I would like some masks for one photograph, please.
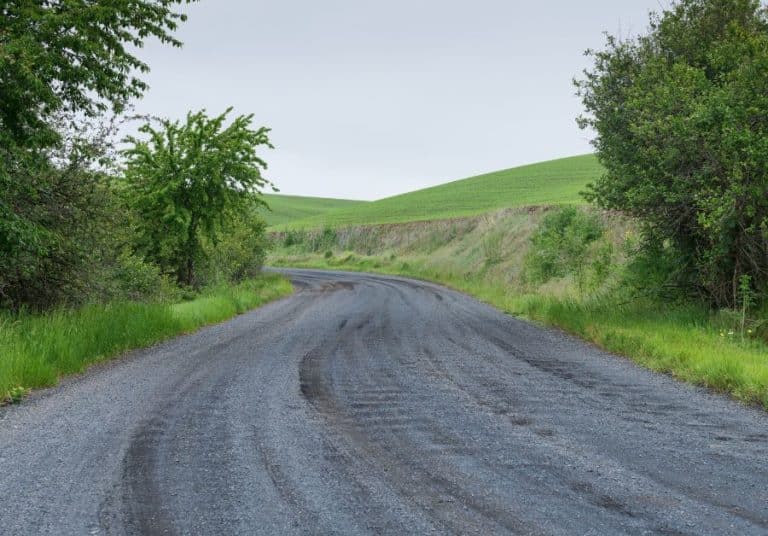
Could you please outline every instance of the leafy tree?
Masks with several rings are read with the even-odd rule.
[[[56,130],[51,127],[51,118],[62,112],[74,112],[92,117],[104,111],[110,105],[119,111],[129,98],[141,96],[147,85],[134,74],[148,71],[148,66],[125,47],[140,48],[148,36],[175,46],[182,44],[171,35],[179,22],[186,20],[186,15],[172,10],[172,5],[192,2],[192,0],[7,0],[0,3],[0,134],[0,145],[48,145],[59,139]]]
[[[598,132],[594,144],[607,172],[587,191],[587,197],[603,207],[623,210],[642,219],[647,250],[674,259],[676,284],[696,290],[717,306],[734,306],[738,301],[739,283],[746,274],[758,292],[768,292],[768,13],[758,0],[679,0],[660,15],[652,14],[648,34],[627,41],[608,36],[605,50],[588,52],[594,59],[594,66],[576,83],[588,114],[579,119],[581,126]]]
[[[237,217],[250,214],[254,204],[265,204],[259,195],[263,188],[272,184],[261,176],[267,165],[256,153],[258,146],[271,147],[267,128],[251,129],[253,115],[236,117],[229,125],[225,126],[231,108],[220,116],[209,118],[204,111],[188,114],[185,122],[160,121],[158,129],[150,121],[140,128],[140,132],[147,135],[146,139],[128,138],[130,148],[124,151],[127,161],[126,176],[131,204],[139,215],[138,232],[138,248],[150,261],[157,263],[165,272],[173,273],[180,285],[196,284],[195,270],[204,252],[202,245],[204,239],[217,244],[221,231]]]
[[[104,182],[92,169],[105,154],[105,145],[97,138],[80,131],[89,120],[97,120],[110,107],[118,113],[130,98],[139,96],[146,88],[139,75],[149,69],[131,50],[141,47],[150,36],[175,46],[181,45],[171,34],[186,15],[172,10],[175,4],[185,4],[193,0],[0,0],[0,306],[49,306],[59,300],[70,298],[86,285],[83,264],[94,247],[95,233],[104,221],[97,216],[106,208]]]

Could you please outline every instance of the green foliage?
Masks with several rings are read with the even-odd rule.
[[[11,388],[8,392],[6,401],[12,404],[19,404],[28,393],[28,389],[20,386]],[[2,403],[1,399],[0,403]]]
[[[128,138],[131,147],[123,151],[127,160],[126,173],[128,200],[138,215],[137,248],[149,260],[161,267],[164,273],[172,273],[181,285],[199,285],[195,268],[205,260],[204,240],[217,244],[224,229],[238,217],[254,217],[254,206],[265,204],[259,195],[263,187],[272,184],[261,176],[267,164],[255,153],[260,146],[271,147],[267,128],[251,129],[253,115],[236,117],[229,125],[225,126],[230,109],[223,114],[209,119],[205,112],[189,113],[184,123],[161,120],[158,129],[148,122],[139,129],[148,139]]]
[[[525,259],[525,277],[531,282],[537,284],[578,272],[584,265],[589,246],[603,235],[603,228],[597,216],[569,206],[550,213],[544,217],[539,227],[531,238],[531,247]],[[597,268],[601,271],[607,270],[604,259],[597,262]]]
[[[221,236],[217,243],[208,242],[203,245],[205,260],[201,283],[207,285],[219,283],[239,282],[256,277],[261,271],[266,254],[267,246],[267,239],[265,235],[266,223],[254,214],[236,217]]]
[[[739,283],[739,295],[741,311],[740,330],[742,343],[744,341],[747,334],[747,315],[749,311],[754,305],[754,295],[751,286],[751,277],[745,274],[741,276]]]
[[[140,96],[148,86],[135,75],[148,70],[148,66],[130,51],[141,48],[147,37],[158,38],[161,42],[181,46],[171,34],[186,17],[172,10],[172,5],[188,3],[192,0],[115,0],[95,3],[88,0],[47,1],[10,0],[0,3],[0,137],[1,147],[17,146],[38,147],[52,145],[59,137],[56,129],[51,127],[52,118],[62,111],[94,117],[110,105],[119,111],[129,98]]]
[[[161,272],[159,267],[148,263],[138,256],[126,251],[117,254],[111,273],[101,278],[113,286],[100,297],[105,301],[117,299],[136,301],[160,299],[164,297],[171,297],[175,294],[171,283]]]
[[[768,291],[768,16],[758,0],[679,0],[659,16],[653,16],[649,34],[627,42],[609,36],[605,50],[591,52],[596,64],[577,84],[588,114],[580,120],[582,126],[592,128],[599,134],[594,144],[607,173],[589,188],[587,198],[606,208],[622,210],[642,219],[646,248],[676,259],[667,279],[680,287],[699,292],[716,306],[737,306],[741,275],[750,275],[753,287],[764,297]]]
[[[311,238],[310,251],[317,252],[331,248],[336,244],[338,238],[336,230],[330,227],[324,227],[319,234],[310,234]]]
[[[277,227],[278,231],[294,228],[320,229],[325,226],[342,226],[436,220],[483,214],[500,208],[557,204],[583,203],[579,193],[591,181],[595,180],[604,171],[594,155],[584,155],[524,166],[456,181],[376,201],[328,211],[311,217],[293,220]]]
[[[110,108],[119,112],[130,97],[139,96],[146,87],[139,77],[148,67],[133,54],[149,36],[174,45],[180,44],[171,34],[185,17],[171,8],[187,0],[119,0],[96,3],[84,0],[50,1],[11,0],[0,3],[0,308],[47,308],[61,303],[74,304],[89,300],[92,289],[105,293],[112,282],[95,281],[95,273],[106,273],[99,264],[113,262],[121,247],[110,235],[123,214],[109,214],[115,205],[110,184],[102,172],[107,169],[113,123],[102,120],[101,113]]]
[[[283,246],[288,247],[295,246],[303,243],[306,237],[306,233],[304,231],[296,230],[289,230],[284,233],[283,242]]]
[[[20,153],[4,151],[0,147],[0,307],[13,308],[24,306],[39,309],[58,302],[72,302],[89,284],[87,267],[94,251],[101,239],[111,194],[107,185],[100,175],[91,171],[80,160],[54,165],[46,155],[36,154],[32,151]],[[71,155],[62,153],[63,158]]]
[[[144,347],[179,334],[192,331],[204,325],[222,321],[291,292],[291,284],[279,275],[264,275],[237,285],[212,289],[191,301],[179,304],[123,302],[90,305],[76,310],[59,310],[40,315],[0,315],[0,401],[20,398],[28,389],[54,385],[62,375],[81,372],[88,366],[130,349]]]

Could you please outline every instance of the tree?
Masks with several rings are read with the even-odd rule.
[[[147,72],[149,67],[125,47],[141,48],[148,36],[175,46],[182,44],[171,35],[179,22],[186,20],[186,15],[172,10],[174,4],[190,3],[195,0],[8,0],[0,3],[0,145],[47,146],[58,141],[58,132],[51,127],[51,118],[62,112],[70,112],[92,117],[101,113],[111,106],[119,111],[130,98],[141,97],[147,86],[136,74]]]
[[[732,306],[738,303],[739,283],[746,274],[758,293],[768,292],[768,14],[758,0],[681,0],[659,15],[652,14],[649,34],[625,41],[608,35],[605,50],[589,51],[595,64],[576,84],[588,114],[580,118],[580,125],[598,132],[594,144],[607,173],[588,188],[587,198],[606,208],[622,210],[639,218],[643,224],[646,251],[674,258],[674,283],[699,292],[715,306]]]
[[[110,108],[119,113],[130,98],[140,96],[146,88],[139,76],[149,68],[127,47],[140,48],[149,36],[174,46],[181,45],[171,34],[186,17],[172,9],[173,5],[188,3],[192,0],[0,0],[0,306],[51,306],[54,301],[75,293],[74,274],[80,269],[89,249],[88,241],[92,235],[94,214],[104,208],[97,206],[104,192],[99,176],[91,168],[103,155],[103,143],[81,132],[82,126],[91,120],[96,121]]]
[[[185,123],[162,120],[156,129],[151,121],[140,127],[140,132],[147,135],[147,139],[127,138],[131,147],[124,151],[127,162],[125,172],[130,202],[138,214],[138,250],[168,273],[173,273],[181,285],[194,285],[196,265],[203,254],[202,239],[216,243],[222,230],[237,217],[250,214],[254,204],[265,204],[259,195],[263,188],[272,184],[261,175],[267,164],[255,153],[260,146],[271,147],[267,128],[251,129],[253,115],[236,117],[229,125],[225,126],[231,108],[219,116],[210,119],[204,111],[188,114]]]

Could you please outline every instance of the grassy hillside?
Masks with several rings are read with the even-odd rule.
[[[583,190],[586,184],[599,176],[603,170],[594,155],[583,155],[520,167],[473,177],[368,203],[355,205],[292,221],[276,228],[316,228],[326,226],[336,226],[434,220],[476,215],[502,208],[535,205],[547,205],[583,202],[578,193]]]
[[[263,210],[262,213],[270,227],[320,215],[326,212],[339,209],[363,206],[368,202],[349,200],[312,197],[307,197],[273,194],[269,194],[264,196],[272,211]]]

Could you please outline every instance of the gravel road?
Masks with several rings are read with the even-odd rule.
[[[7,535],[163,534],[216,535],[371,534],[680,535],[768,535],[768,415],[646,371],[560,333],[513,319],[458,293],[426,283],[374,275],[291,270],[298,291],[290,297],[230,321],[126,357],[0,411],[0,533]]]

